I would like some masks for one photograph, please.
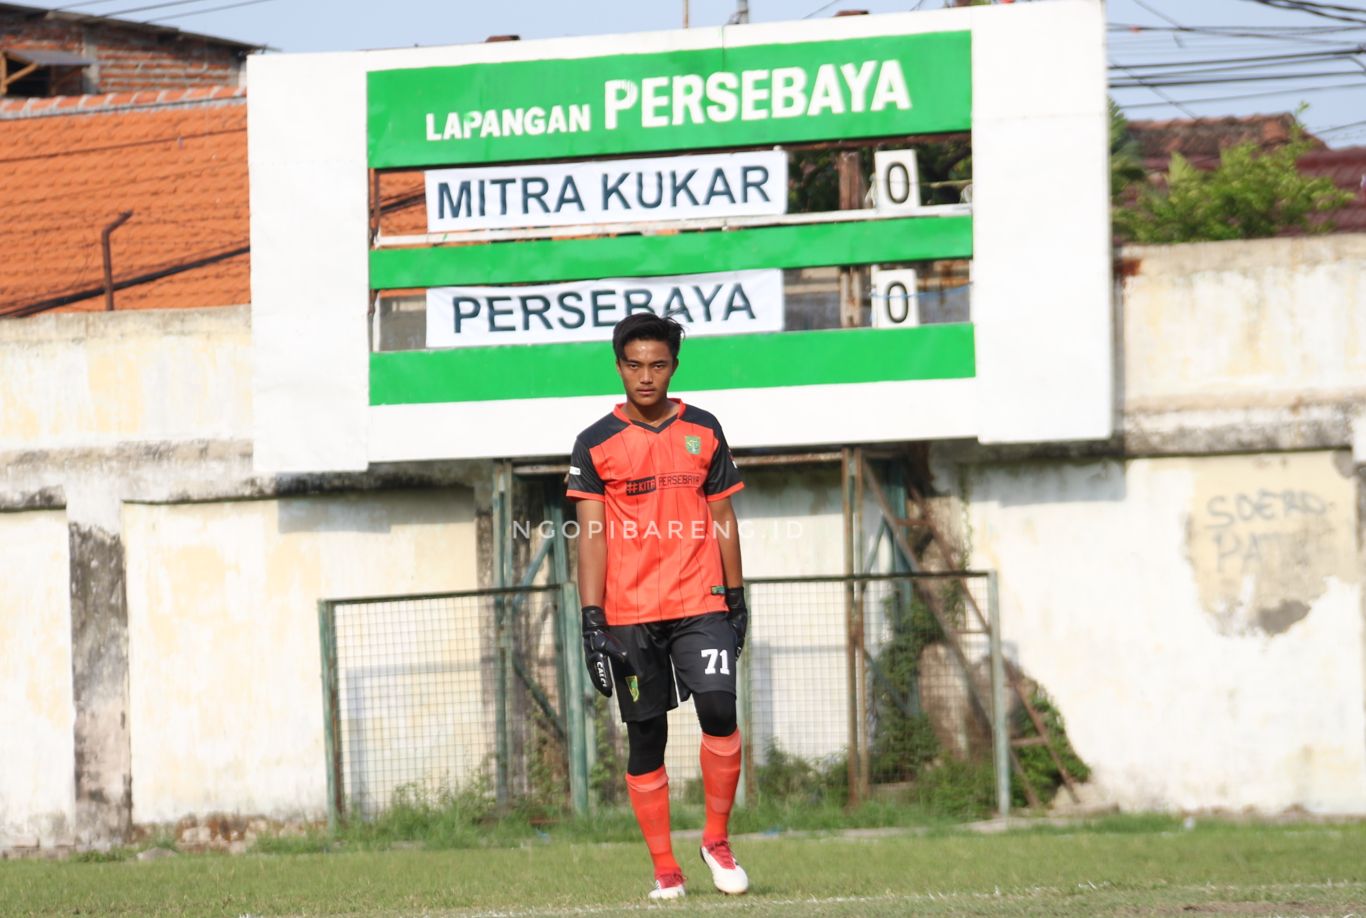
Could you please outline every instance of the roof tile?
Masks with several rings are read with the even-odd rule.
[[[101,230],[125,210],[134,215],[110,236],[114,281],[128,281],[166,270],[173,273],[119,290],[115,296],[118,309],[209,307],[249,302],[249,256],[240,252],[249,242],[245,93],[235,87],[222,87],[208,93],[185,91],[168,93],[144,92],[47,100],[48,106],[87,110],[48,117],[11,117],[15,107],[0,107],[0,243],[8,256],[0,261],[0,313],[65,296],[91,295],[60,308],[103,309]]]

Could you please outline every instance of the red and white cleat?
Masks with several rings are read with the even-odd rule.
[[[653,900],[666,900],[683,898],[686,894],[684,883],[684,876],[680,871],[656,876],[655,887],[649,894],[649,898]]]
[[[730,895],[744,894],[748,889],[749,884],[747,875],[743,868],[736,862],[727,839],[715,843],[703,845],[700,850],[701,857],[711,871],[714,884],[720,892]]]

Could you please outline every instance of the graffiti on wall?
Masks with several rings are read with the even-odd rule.
[[[1223,457],[1200,463],[1188,529],[1188,547],[1203,607],[1221,634],[1281,634],[1306,618],[1331,579],[1355,580],[1355,497],[1351,479],[1342,475],[1331,453],[1304,453],[1270,457]]]

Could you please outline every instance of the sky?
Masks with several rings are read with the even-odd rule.
[[[1130,117],[1158,119],[1286,112],[1308,104],[1302,117],[1308,128],[1333,146],[1366,145],[1366,9],[1366,0],[1310,0],[1331,5],[1336,15],[1362,20],[1359,26],[1305,12],[1274,8],[1303,0],[1107,0],[1112,95]],[[683,26],[684,0],[280,0],[24,0],[33,5],[147,21],[292,52],[331,51],[480,42],[490,35],[516,34],[525,39],[671,29]],[[830,17],[842,9],[863,9],[873,13],[940,8],[947,0],[748,0],[752,22]],[[691,26],[721,26],[736,12],[737,0],[686,0]],[[1342,51],[1340,56],[1296,61],[1283,56]],[[1222,80],[1232,76],[1257,79],[1189,85],[1162,85],[1195,80]],[[1277,57],[1227,69],[1229,59]],[[1201,73],[1180,72],[1198,61]]]

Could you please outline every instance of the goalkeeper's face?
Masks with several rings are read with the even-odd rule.
[[[648,409],[657,405],[666,398],[669,384],[678,364],[665,342],[650,340],[634,340],[624,347],[624,359],[617,360],[617,368],[623,382],[628,400],[639,409]]]

